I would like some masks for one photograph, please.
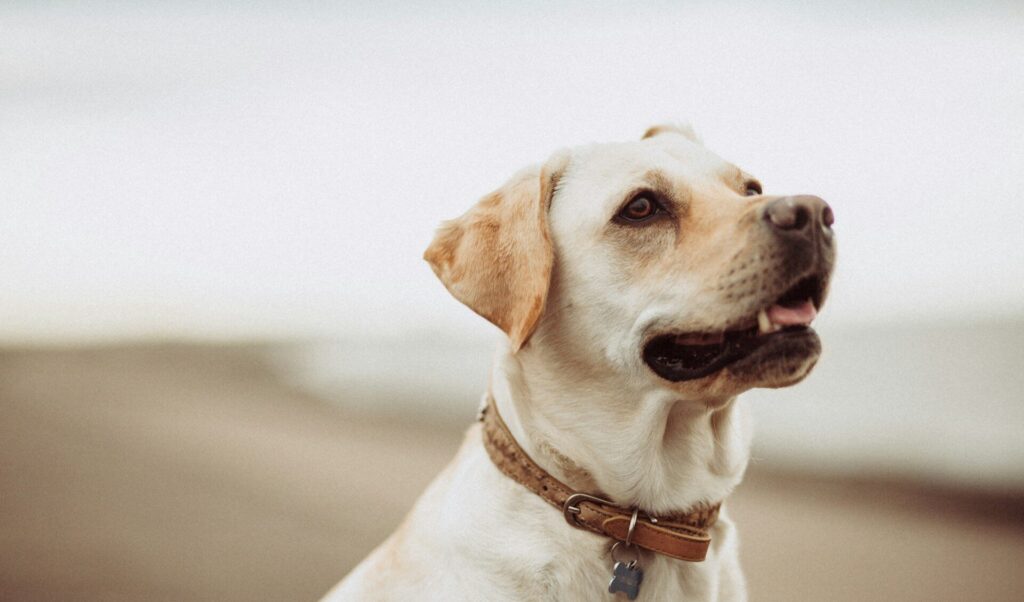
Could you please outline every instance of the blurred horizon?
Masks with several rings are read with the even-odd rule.
[[[917,2],[820,9],[789,3],[675,6],[665,3],[634,9],[576,3],[537,13],[536,6],[367,4],[241,5],[102,3],[52,6],[26,2],[0,7],[0,113],[4,128],[0,151],[5,170],[0,198],[14,217],[0,222],[0,268],[14,285],[0,299],[0,346],[113,345],[152,341],[267,341],[299,344],[284,376],[351,409],[385,391],[396,372],[452,402],[412,405],[394,390],[395,406],[374,412],[413,411],[425,419],[456,415],[483,388],[497,330],[451,298],[419,257],[437,224],[464,211],[521,166],[542,160],[557,147],[636,138],[653,123],[689,120],[711,148],[763,179],[767,193],[816,191],[836,208],[840,258],[831,296],[817,323],[827,354],[808,382],[790,390],[747,394],[759,411],[758,453],[780,463],[846,472],[895,470],[987,488],[1024,485],[1024,452],[1015,428],[1024,422],[1021,376],[1007,363],[1024,354],[1024,246],[1018,243],[1024,208],[1014,196],[1024,159],[1024,86],[1007,85],[1007,76],[1024,72],[1024,9],[1012,3],[941,9]],[[821,432],[805,432],[810,415]]]
[[[461,213],[518,169],[566,145],[637,138],[651,124],[688,119],[712,149],[761,178],[767,192],[816,192],[836,208],[839,262],[829,301],[816,323],[827,353],[811,379],[793,390],[749,393],[759,417],[758,454],[782,463],[841,472],[901,470],[940,481],[1019,487],[1024,483],[1022,376],[1010,364],[1024,354],[1024,246],[1019,242],[1024,206],[1014,198],[1024,158],[1024,86],[1007,84],[1024,70],[1024,8],[1010,2],[938,9],[921,2],[812,8],[790,3],[678,6],[666,3],[634,9],[577,3],[537,12],[537,6],[368,4],[220,4],[107,2],[52,6],[25,2],[0,6],[0,162],[6,165],[0,199],[13,216],[0,222],[0,268],[13,285],[0,298],[0,346],[116,345],[150,341],[261,341],[297,344],[284,376],[351,409],[387,390],[395,373],[430,388],[434,398],[459,400],[412,406],[395,390],[395,408],[368,408],[376,412],[412,411],[426,420],[460,413],[485,385],[496,329],[451,298],[420,257],[438,223]]]

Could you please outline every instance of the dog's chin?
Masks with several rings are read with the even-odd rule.
[[[821,342],[816,332],[811,327],[800,330],[779,332],[771,336],[769,341],[748,355],[727,366],[723,371],[730,381],[744,389],[757,387],[770,388],[779,388],[793,385],[804,379],[814,367],[821,353]]]
[[[667,335],[656,337],[643,346],[643,359],[648,368],[661,379],[675,385],[694,385],[702,388],[709,387],[731,395],[753,387],[779,388],[796,384],[810,372],[821,353],[821,343],[817,334],[810,326],[786,327],[773,333],[760,335],[746,330],[728,335],[720,342],[702,345],[680,344],[677,336]]]

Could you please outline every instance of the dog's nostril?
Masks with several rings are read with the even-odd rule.
[[[806,208],[794,202],[791,196],[776,200],[770,203],[766,209],[765,216],[772,225],[777,228],[783,230],[790,230],[801,229],[806,225],[807,219],[807,212]]]
[[[809,221],[807,208],[801,205],[797,205],[795,209],[795,215],[792,221],[791,229],[798,230],[803,230]]]
[[[830,207],[819,197],[808,195],[799,195],[775,199],[766,205],[764,209],[764,217],[775,229],[785,231],[802,231],[812,222],[824,224],[828,228],[834,221],[834,216]]]

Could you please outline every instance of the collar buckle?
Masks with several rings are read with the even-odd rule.
[[[578,522],[575,517],[581,513],[580,502],[591,502],[597,504],[614,507],[616,505],[612,502],[589,494],[581,493],[574,493],[567,498],[563,504],[563,515],[566,521],[573,527],[583,529],[589,529],[588,527]]]

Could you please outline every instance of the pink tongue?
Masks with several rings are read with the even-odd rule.
[[[816,316],[816,310],[813,304],[809,299],[793,307],[786,307],[779,305],[772,305],[767,311],[767,315],[772,323],[783,326],[798,325],[808,325],[813,321]]]

